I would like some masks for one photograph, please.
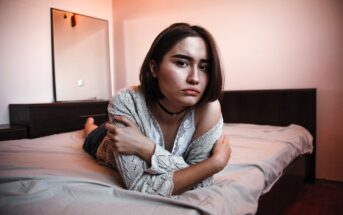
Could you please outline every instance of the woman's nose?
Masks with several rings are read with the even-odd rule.
[[[199,80],[198,67],[199,66],[196,65],[192,66],[188,77],[188,82],[193,85],[195,85],[199,84]]]

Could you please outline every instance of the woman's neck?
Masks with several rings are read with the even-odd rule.
[[[168,123],[178,123],[184,116],[188,109],[188,107],[182,107],[180,110],[180,108],[177,110],[173,110],[162,102],[160,101],[156,101],[158,102],[154,102],[151,106],[151,110],[153,110],[154,114],[156,119],[161,122],[162,121]]]
[[[158,104],[160,109],[161,109],[167,114],[173,117],[174,117],[186,111],[187,107],[185,107],[180,110],[176,111],[172,111],[170,110],[166,107],[159,101],[157,101],[157,105]]]

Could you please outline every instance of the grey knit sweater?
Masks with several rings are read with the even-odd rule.
[[[151,167],[143,160],[137,156],[133,155],[122,155],[115,152],[112,147],[106,139],[100,145],[97,152],[97,160],[118,170],[127,188],[126,189],[164,196],[171,196],[173,188],[173,175],[174,171],[185,168],[208,158],[215,143],[219,138],[222,131],[223,121],[222,116],[215,126],[198,138],[189,143],[183,156],[177,156],[164,149],[164,145],[163,140],[155,143],[156,145],[154,153],[151,159]],[[152,133],[152,126],[155,120],[148,108],[139,86],[123,89],[112,99],[108,106],[108,110],[111,122],[117,125],[122,126],[112,120],[114,115],[121,115],[136,123],[139,128],[144,135],[153,140]],[[196,185],[194,188],[208,186],[213,183],[213,178],[211,177]],[[186,135],[187,130],[185,129],[182,135]],[[191,137],[194,131],[191,131]]]

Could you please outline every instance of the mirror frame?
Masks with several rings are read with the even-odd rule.
[[[53,12],[54,10],[69,13],[73,13],[71,14],[90,18],[98,20],[105,21],[107,25],[108,51],[107,50],[108,62],[108,73],[109,87],[108,92],[109,90],[109,95],[111,98],[111,88],[110,79],[111,75],[110,66],[111,62],[110,61],[110,50],[109,44],[110,46],[109,35],[109,31],[108,33],[109,28],[108,23],[109,25],[108,20],[90,16],[70,11],[60,9],[56,8],[50,8],[50,20],[51,26],[50,24],[51,30],[51,47],[52,65],[52,69],[53,89],[53,96],[54,102],[76,101],[105,100],[109,99],[110,98],[104,99],[97,99],[96,97],[93,99],[85,99],[65,100],[58,100],[57,95],[56,71],[56,65],[55,46],[54,31]]]

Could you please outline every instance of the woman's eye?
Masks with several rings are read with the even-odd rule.
[[[203,64],[205,65],[199,65],[199,70],[207,72],[209,69],[209,65],[207,64]]]
[[[188,66],[188,63],[185,61],[176,61],[176,65],[180,67],[184,67]]]

